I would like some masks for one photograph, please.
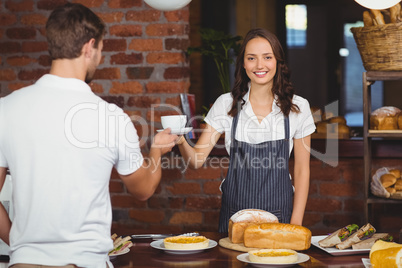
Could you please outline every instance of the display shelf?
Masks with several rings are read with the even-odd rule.
[[[372,110],[371,101],[371,85],[376,81],[381,81],[402,80],[402,72],[385,72],[369,71],[363,73],[363,124],[364,170],[364,176],[365,206],[365,218],[366,222],[370,222],[372,220],[369,207],[374,204],[402,204],[402,200],[396,199],[379,198],[372,195],[370,191],[370,184],[372,172],[372,154],[373,146],[372,142],[374,138],[394,139],[396,140],[402,138],[402,130],[370,130],[370,115]]]
[[[367,137],[373,137],[394,138],[402,138],[402,130],[369,130],[367,135],[369,136]]]

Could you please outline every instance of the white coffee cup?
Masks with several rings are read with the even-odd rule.
[[[185,115],[171,115],[167,116],[162,116],[161,118],[161,122],[163,129],[170,128],[173,130],[179,130],[184,129],[187,121],[187,116]]]

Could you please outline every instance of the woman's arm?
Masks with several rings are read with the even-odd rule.
[[[311,137],[310,135],[300,139],[294,139],[294,184],[295,190],[294,195],[293,210],[290,224],[302,225],[303,219],[304,214],[308,196],[309,189],[310,173],[310,149]]]
[[[203,131],[195,146],[193,147],[189,145],[182,135],[177,143],[181,154],[185,162],[189,164],[189,166],[196,169],[201,167],[204,163],[206,159],[217,142],[221,134],[208,124],[207,123],[207,127]]]

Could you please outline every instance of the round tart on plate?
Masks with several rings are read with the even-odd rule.
[[[209,244],[209,239],[208,239],[204,236],[195,236],[191,237],[187,236],[175,236],[173,237],[169,237],[164,239],[164,245],[166,249],[183,250],[194,250],[207,248]]]
[[[298,258],[297,252],[293,250],[285,249],[262,249],[260,250],[253,250],[248,252],[249,254],[249,258],[251,262],[261,263],[274,264],[280,264],[293,263],[297,262]]]

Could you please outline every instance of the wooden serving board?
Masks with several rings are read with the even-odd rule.
[[[258,250],[261,248],[255,248],[245,247],[243,243],[239,244],[235,244],[230,241],[229,237],[227,237],[219,240],[219,245],[225,248],[229,249],[243,252],[247,252],[253,250]]]

